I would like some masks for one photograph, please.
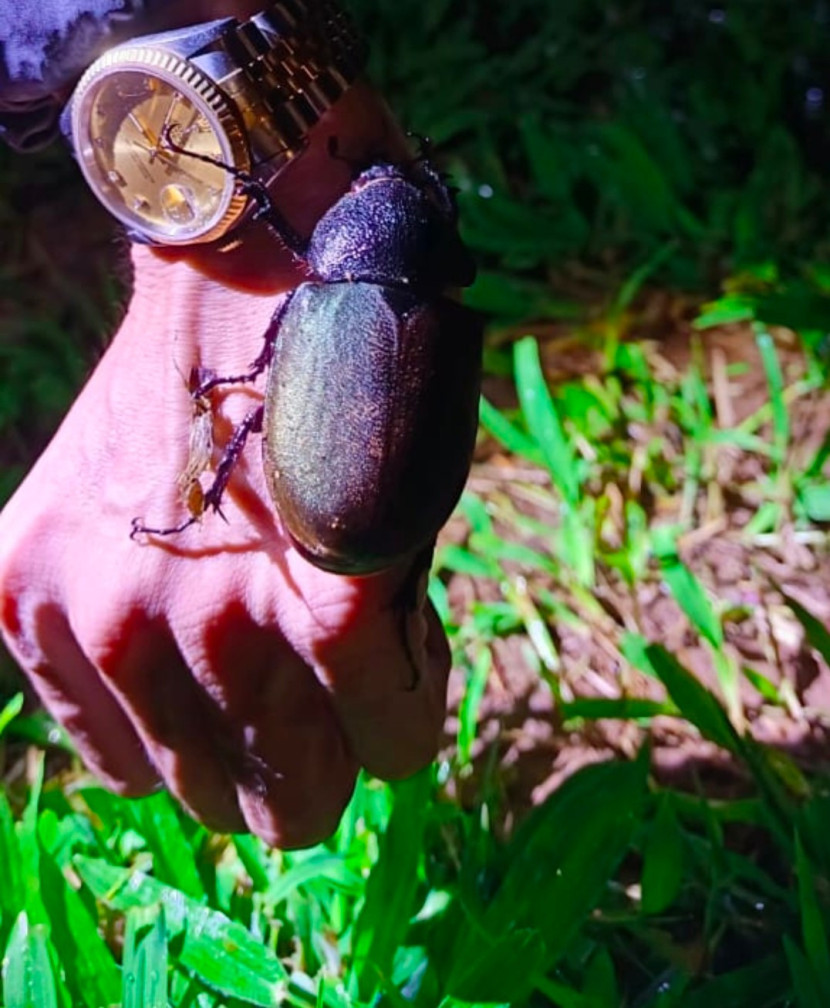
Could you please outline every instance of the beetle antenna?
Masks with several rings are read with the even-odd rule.
[[[173,123],[164,129],[162,139],[164,146],[177,153],[223,169],[236,179],[241,191],[257,205],[252,220],[262,221],[268,226],[296,257],[304,262],[304,254],[307,248],[307,243],[287,221],[276,207],[264,184],[247,172],[221,160],[183,147],[172,138],[172,130],[179,124]]]
[[[327,141],[327,152],[332,159],[340,161],[347,165],[351,173],[352,181],[356,180],[362,173],[383,159],[380,151],[364,153],[360,158],[350,157],[341,150],[339,139],[336,135],[330,135]]]
[[[404,164],[409,170],[417,170],[423,176],[423,180],[443,214],[454,224],[457,220],[458,213],[455,197],[455,189],[447,185],[448,174],[437,171],[430,159],[434,146],[431,138],[422,134],[408,130],[405,136],[418,142],[418,153]]]
[[[405,132],[407,137],[418,142],[418,152],[415,161],[427,161],[432,154],[433,144],[431,138],[427,136],[414,131],[409,130]]]
[[[353,162],[340,152],[339,139],[335,134],[328,137],[327,144],[327,152],[332,159],[343,161],[348,164],[350,168],[354,168]]]

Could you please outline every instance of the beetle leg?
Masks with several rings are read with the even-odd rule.
[[[285,314],[294,292],[291,292],[285,299],[279,309],[272,318],[266,330],[263,347],[256,359],[251,363],[249,371],[240,375],[224,377],[216,376],[214,372],[205,372],[211,376],[191,391],[192,398],[197,401],[215,388],[222,385],[241,383],[251,383],[270,366],[273,355],[275,343]]]
[[[249,173],[223,161],[204,154],[189,150],[175,142],[172,137],[172,130],[177,127],[178,123],[172,123],[163,130],[162,141],[164,146],[176,153],[222,168],[237,180],[240,190],[257,205],[252,219],[264,221],[296,258],[304,263],[308,244],[286,220],[276,207],[265,185]]]
[[[409,571],[394,596],[391,603],[398,617],[399,635],[412,672],[412,679],[408,687],[408,691],[414,691],[420,683],[421,671],[413,653],[409,637],[408,624],[409,616],[420,606],[419,584],[430,568],[434,551],[434,541],[415,555]]]
[[[224,451],[216,470],[214,481],[204,494],[204,510],[211,509],[224,519],[220,506],[222,497],[233,470],[241,454],[249,434],[261,432],[263,420],[264,407],[259,405],[248,412],[242,421],[236,428]]]
[[[198,516],[192,515],[190,517],[178,525],[166,528],[155,528],[144,525],[141,518],[136,517],[131,520],[131,530],[129,536],[133,541],[140,534],[156,535],[165,536],[179,533],[183,531],[198,520]]]
[[[221,508],[221,500],[234,467],[238,461],[249,434],[261,432],[263,420],[264,407],[260,405],[249,411],[240,424],[236,427],[217,467],[215,477],[209,488],[200,496],[196,508],[199,513],[192,513],[190,517],[178,525],[166,528],[155,528],[144,525],[139,517],[132,519],[130,536],[131,540],[140,534],[164,536],[180,533],[200,519],[203,513],[210,509],[224,518]]]
[[[289,250],[297,261],[305,266],[308,244],[277,209],[267,190],[263,184],[255,180],[246,181],[237,175],[242,191],[257,203],[257,208],[254,212],[253,219],[258,221],[262,220]]]

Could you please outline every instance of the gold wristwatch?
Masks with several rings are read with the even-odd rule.
[[[365,47],[348,16],[330,0],[281,0],[244,22],[231,18],[131,40],[107,51],[84,72],[60,120],[89,186],[107,209],[126,225],[132,238],[145,243],[179,245],[209,242],[225,236],[245,219],[250,203],[230,171],[188,154],[203,156],[249,174],[266,186],[304,146],[310,129],[356,78],[365,63]]]

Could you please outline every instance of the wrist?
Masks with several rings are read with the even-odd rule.
[[[176,383],[187,377],[192,366],[234,371],[245,366],[258,351],[260,341],[280,295],[290,286],[287,276],[268,278],[264,271],[258,284],[256,274],[245,274],[245,286],[232,282],[217,269],[211,274],[203,270],[201,261],[184,255],[173,258],[143,246],[134,246],[132,255],[134,271],[132,296],[124,321],[112,348],[116,356],[126,355],[118,366],[128,369],[131,361],[141,359],[143,372],[158,371],[158,378],[171,372]]]

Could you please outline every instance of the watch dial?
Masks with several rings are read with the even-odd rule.
[[[144,70],[118,69],[92,83],[79,106],[81,133],[79,151],[86,176],[104,203],[120,220],[162,241],[187,243],[209,233],[225,214],[234,194],[234,177],[222,167],[189,156],[193,153],[228,163],[233,157],[210,108],[184,93],[173,83]]]

